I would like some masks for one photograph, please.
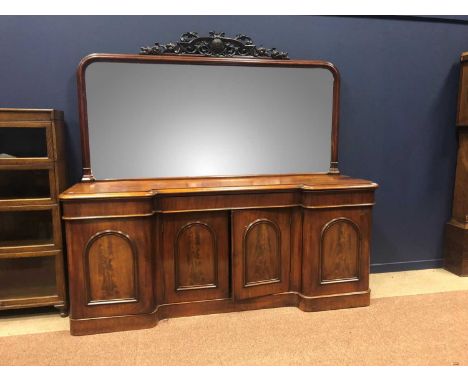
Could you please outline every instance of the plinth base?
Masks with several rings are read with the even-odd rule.
[[[468,276],[468,224],[464,225],[457,222],[452,221],[446,224],[445,237],[445,244],[444,253],[445,257],[444,268],[451,272],[461,276]]]

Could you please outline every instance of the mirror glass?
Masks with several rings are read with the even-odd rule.
[[[333,76],[329,70],[316,67],[269,67],[150,63],[94,62],[86,69],[86,88],[91,168],[96,179],[122,179],[168,177],[305,173],[328,172],[330,165],[332,126]]]

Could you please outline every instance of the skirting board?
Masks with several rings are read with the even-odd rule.
[[[370,269],[371,273],[378,273],[391,272],[404,271],[425,269],[438,268],[443,268],[443,259],[441,258],[439,259],[425,260],[409,261],[403,262],[381,263],[371,264]]]

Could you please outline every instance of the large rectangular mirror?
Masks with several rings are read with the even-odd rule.
[[[331,64],[314,61],[291,61],[238,59],[234,62],[227,59],[174,57],[146,57],[126,55],[94,55],[83,70],[87,137],[83,141],[88,145],[89,155],[83,155],[91,164],[84,163],[84,168],[90,167],[95,179],[139,179],[144,178],[306,173],[327,173],[336,161],[336,138],[337,130],[335,118],[337,97],[337,73]]]

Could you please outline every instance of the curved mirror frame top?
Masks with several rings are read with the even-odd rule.
[[[260,58],[226,58],[170,55],[154,56],[119,54],[91,54],[81,61],[77,71],[83,168],[82,181],[120,179],[266,175],[300,173],[339,173],[338,162],[339,73],[333,64],[325,61],[307,60],[283,60]]]

